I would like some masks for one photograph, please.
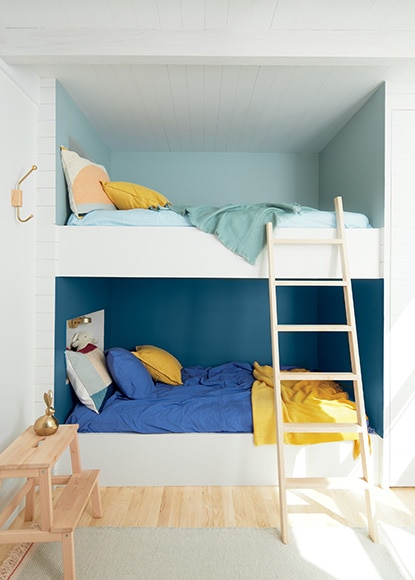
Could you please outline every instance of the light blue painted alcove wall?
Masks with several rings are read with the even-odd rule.
[[[193,152],[189,153],[174,152],[111,152],[111,178],[116,181],[129,181],[141,184],[161,192],[174,204],[205,205],[222,205],[232,203],[270,202],[275,201],[297,202],[306,205],[316,206],[318,202],[318,156],[314,154],[258,153]]]
[[[319,155],[320,209],[333,209],[333,198],[338,195],[342,196],[345,209],[350,211],[361,212],[368,216],[373,227],[383,227],[384,223],[385,163],[385,86],[383,83]]]
[[[61,146],[75,150],[97,163],[104,165],[110,171],[110,149],[102,140],[95,129],[62,87],[59,82],[56,82],[56,199],[56,224],[63,225],[69,215],[69,207],[64,176],[61,164],[60,151]]]
[[[305,205],[318,206],[319,184],[318,154],[258,153],[236,153],[208,152],[198,153],[176,152],[111,152],[98,133],[60,84],[56,82],[56,143],[57,149],[56,170],[56,223],[61,225],[65,223],[69,213],[65,183],[61,165],[59,149],[61,145],[74,149],[79,153],[106,167],[112,181],[129,181],[141,184],[161,192],[174,204],[204,204],[221,205],[231,203],[248,203],[262,201],[276,201],[297,202]]]
[[[384,219],[384,174],[385,86],[381,86],[327,146],[320,154],[250,153],[111,152],[98,133],[57,81],[56,86],[56,135],[57,157],[56,163],[57,223],[64,224],[68,214],[68,208],[65,183],[60,161],[59,146],[71,147],[75,144],[94,161],[104,165],[109,172],[112,180],[134,181],[162,192],[176,204],[215,204],[266,201],[296,201],[302,204],[332,210],[335,195],[342,195],[347,209],[366,213],[374,227],[382,227]]]

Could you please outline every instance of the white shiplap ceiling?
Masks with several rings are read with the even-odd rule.
[[[415,82],[415,0],[70,0],[0,0],[0,58],[10,65],[31,65],[39,75],[57,77],[112,150],[180,151],[241,151],[318,152],[383,81]]]

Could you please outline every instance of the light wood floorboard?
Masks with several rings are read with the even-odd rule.
[[[98,519],[92,518],[92,506],[88,505],[78,524],[82,527],[106,526],[129,527],[172,527],[191,528],[214,527],[279,527],[277,488],[271,487],[101,487],[103,517]],[[308,490],[288,491],[289,526],[329,526],[344,525],[352,527],[366,527],[365,505],[362,493],[345,490],[332,490],[326,491]],[[415,526],[415,488],[395,488],[384,490],[377,488],[375,492],[379,522],[398,527]],[[13,523],[11,527],[30,527],[32,522],[24,522],[22,512]],[[0,544],[0,564],[14,546]],[[54,493],[54,502],[59,495],[60,490],[56,489]],[[35,519],[38,519],[38,507],[36,502]]]

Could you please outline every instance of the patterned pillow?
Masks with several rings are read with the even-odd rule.
[[[87,159],[80,157],[76,152],[61,148],[61,159],[67,185],[70,207],[73,213],[78,216],[85,214],[93,210],[102,209],[114,210],[116,208],[103,190],[100,182],[110,180],[106,168],[101,165],[96,164]]]
[[[94,348],[83,349],[85,352],[77,351],[65,350],[67,374],[69,380],[80,402],[93,411],[99,413],[109,393],[109,389],[112,384],[112,380],[106,366],[104,352],[93,345],[87,345]]]

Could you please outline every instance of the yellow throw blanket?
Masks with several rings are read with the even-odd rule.
[[[310,381],[306,380],[296,381],[283,380],[281,383],[283,414],[284,421],[294,423],[300,422],[357,423],[356,404],[348,399],[348,394],[344,391],[333,381]],[[262,366],[255,362],[253,374],[255,379],[252,389],[252,402],[254,433],[254,445],[275,444],[276,440],[275,412],[273,386],[273,367],[266,365]],[[284,433],[284,439],[285,443],[301,445],[332,441],[349,440],[355,440],[353,454],[355,458],[360,454],[360,447],[357,433]],[[301,372],[305,369],[294,369]]]

